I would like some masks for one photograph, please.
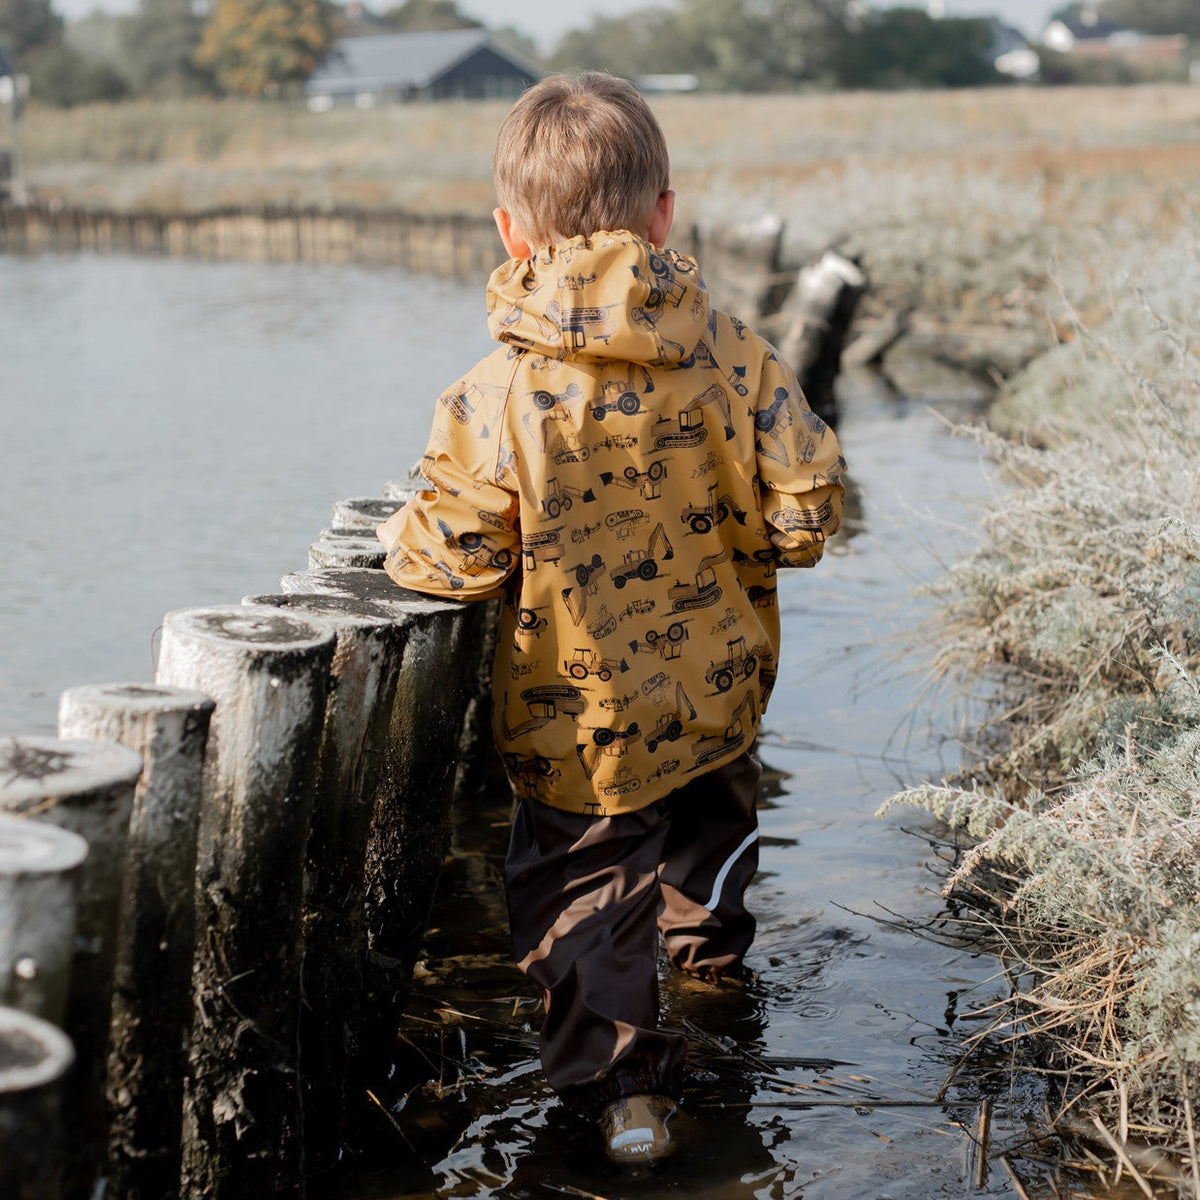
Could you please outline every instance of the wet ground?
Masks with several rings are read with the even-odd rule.
[[[454,856],[443,878],[392,1080],[371,1099],[359,1141],[370,1148],[334,1195],[358,1200],[409,1197],[742,1197],[866,1200],[1021,1195],[1010,1168],[1032,1195],[1056,1196],[1030,1142],[1044,1105],[1037,1077],[1016,1070],[1001,1044],[962,1064],[967,1041],[989,1023],[988,1006],[1008,992],[997,961],[955,942],[935,871],[939,847],[914,811],[878,819],[878,806],[902,784],[939,775],[955,752],[931,732],[941,718],[923,698],[922,668],[930,646],[911,645],[924,608],[913,589],[972,543],[981,501],[992,487],[988,468],[969,441],[954,438],[926,407],[864,385],[847,392],[839,432],[857,485],[851,529],[818,569],[781,579],[785,662],[759,745],[766,772],[761,800],[762,868],[750,894],[760,930],[748,963],[757,977],[745,986],[714,989],[661,967],[664,1022],[690,1031],[685,1146],[669,1164],[635,1173],[607,1165],[593,1130],[565,1114],[541,1080],[536,1051],[538,996],[511,964],[500,878],[509,805],[501,787],[463,807]],[[956,419],[972,417],[969,406],[941,406]],[[1060,1175],[1062,1194],[1082,1194]]]

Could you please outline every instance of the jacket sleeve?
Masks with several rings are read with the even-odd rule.
[[[420,467],[425,487],[404,507],[398,536],[387,551],[384,568],[393,582],[415,591],[463,600],[488,600],[498,595],[520,560],[519,505],[516,493],[501,483],[503,411],[508,387],[476,381],[469,375],[442,394],[437,405],[430,439]]]
[[[828,425],[811,411],[791,370],[772,353],[764,367],[755,418],[757,468],[762,490],[763,513],[779,566],[804,567],[816,565],[823,553],[825,541],[837,530],[841,522],[844,487],[841,481],[846,466],[836,437]]]

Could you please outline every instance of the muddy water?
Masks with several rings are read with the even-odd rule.
[[[840,433],[857,487],[851,527],[818,569],[781,579],[785,661],[759,745],[764,764],[761,871],[750,894],[760,930],[748,963],[758,978],[743,987],[712,989],[661,968],[665,1022],[691,1030],[684,1150],[669,1164],[637,1175],[607,1165],[593,1131],[562,1112],[540,1078],[535,1050],[539,1001],[510,962],[500,880],[508,806],[500,788],[465,809],[455,854],[441,887],[395,1075],[386,1094],[376,1094],[359,1139],[370,1149],[335,1195],[354,1198],[529,1196],[784,1198],[831,1200],[1017,1195],[1001,1163],[979,1159],[972,1138],[987,1098],[989,1136],[1013,1140],[1040,1104],[1036,1087],[1004,1068],[954,1070],[986,1007],[1005,991],[996,960],[897,928],[892,914],[933,922],[944,912],[919,816],[909,811],[881,820],[874,811],[899,784],[938,775],[945,765],[921,696],[921,668],[930,647],[901,662],[898,651],[924,611],[912,590],[973,539],[980,503],[991,487],[988,468],[968,441],[954,439],[925,407],[862,386],[845,388]]]

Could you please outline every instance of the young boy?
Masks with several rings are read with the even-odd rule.
[[[511,259],[493,273],[488,289],[489,328],[500,346],[440,397],[422,470],[426,488],[377,531],[388,550],[385,570],[402,587],[464,600],[505,599],[493,679],[495,735],[517,798],[506,872],[511,927],[520,966],[545,992],[542,1059],[549,1082],[567,1104],[600,1121],[607,1154],[616,1162],[653,1161],[674,1149],[667,1123],[681,1092],[684,1037],[658,1027],[656,948],[660,931],[673,964],[711,982],[739,967],[756,928],[742,898],[757,868],[755,733],[775,679],[779,639],[775,568],[815,565],[840,519],[844,464],[834,435],[807,407],[792,372],[771,347],[730,316],[712,310],[695,261],[664,248],[674,209],[664,135],[634,87],[604,74],[548,78],[524,93],[502,124],[495,153],[496,225]]]

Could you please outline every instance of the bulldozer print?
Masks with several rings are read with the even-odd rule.
[[[671,622],[664,631],[651,630],[647,631],[643,640],[632,639],[629,643],[632,653],[656,653],[665,661],[672,661],[681,655],[683,643],[688,639],[687,623],[689,619],[685,619]]]
[[[723,734],[703,736],[690,746],[695,761],[688,771],[696,771],[724,757],[731,756],[742,748],[746,742],[749,731],[753,729],[757,721],[756,704],[753,690],[748,690],[734,711],[729,724]],[[744,721],[748,713],[749,722]]]
[[[710,663],[705,674],[705,681],[713,685],[718,693],[725,693],[731,690],[738,679],[749,680],[753,675],[759,662],[758,648],[748,650],[745,635],[740,635],[727,641],[725,658]]]
[[[546,493],[541,499],[542,507],[548,519],[556,519],[565,511],[569,511],[575,502],[593,502],[596,498],[592,488],[583,489],[562,485],[556,477],[546,480]]]
[[[667,474],[665,459],[655,459],[648,463],[645,471],[640,471],[633,465],[626,466],[620,475],[610,471],[601,472],[600,479],[605,486],[613,485],[627,489],[638,489],[643,499],[651,500],[660,498],[662,493],[661,483]]]

